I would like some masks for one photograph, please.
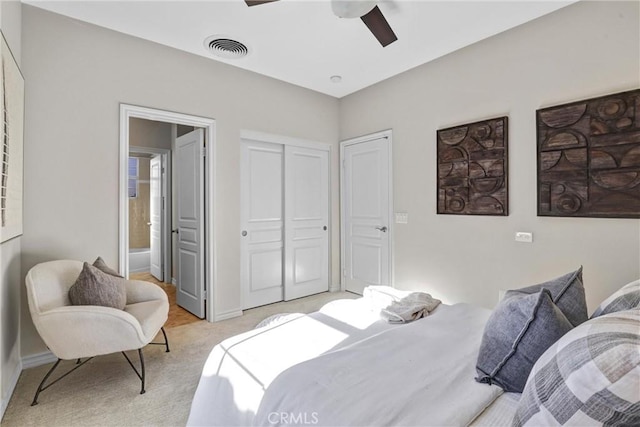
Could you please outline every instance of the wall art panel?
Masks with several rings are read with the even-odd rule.
[[[2,149],[0,213],[0,241],[4,242],[22,234],[23,184],[23,148],[24,96],[24,79],[4,37],[1,37],[0,56],[0,110],[2,114]]]
[[[437,132],[437,183],[438,187],[437,214],[482,215],[495,215],[504,216],[508,215],[508,149],[508,117],[502,117],[439,130]]]
[[[537,110],[538,216],[640,218],[640,89]]]

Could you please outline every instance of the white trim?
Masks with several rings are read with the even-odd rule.
[[[382,138],[386,138],[389,142],[388,147],[389,187],[389,222],[388,226],[389,238],[389,263],[390,285],[393,287],[395,283],[394,274],[394,218],[393,178],[393,167],[392,129],[382,131],[345,140],[340,142],[340,154],[339,158],[340,176],[340,219],[341,223],[340,238],[341,260],[341,269],[340,274],[341,282],[340,287],[341,291],[345,291],[345,285],[346,281],[345,274],[345,232],[345,213],[344,208],[345,204],[344,197],[344,150],[346,146],[362,143]]]
[[[2,420],[11,398],[15,390],[23,368],[23,363],[19,360],[17,365],[16,365],[14,370],[10,374],[10,379],[8,384],[8,388],[2,398],[0,409],[0,420]]]
[[[120,192],[119,223],[119,269],[121,274],[125,275],[128,270],[128,258],[127,254],[128,242],[128,199],[125,192],[127,182],[126,161],[129,151],[129,118],[138,118],[197,127],[205,129],[206,156],[205,165],[205,276],[207,308],[205,314],[208,321],[213,322],[216,318],[214,298],[217,281],[216,276],[215,227],[215,208],[216,193],[214,184],[215,172],[216,124],[214,119],[120,103]]]
[[[239,309],[228,310],[228,311],[218,313],[218,315],[214,320],[215,322],[229,319],[242,316],[244,314],[243,313],[242,309],[237,308]]]
[[[240,134],[240,138],[244,140],[251,140],[261,142],[278,144],[308,148],[330,152],[331,148],[331,144],[313,141],[300,138],[279,135],[247,130],[241,130]]]
[[[22,369],[27,369],[43,365],[57,361],[57,357],[50,351],[46,351],[44,352],[30,355],[23,357],[21,361],[22,363]]]

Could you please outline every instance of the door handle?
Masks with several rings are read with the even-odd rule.
[[[323,230],[326,231],[327,230],[327,226],[325,226],[327,225],[323,226]]]
[[[246,230],[243,230],[241,233],[241,235],[244,237],[248,235],[246,234],[248,234]]]
[[[179,234],[179,229],[175,229],[171,231],[173,232],[171,233]]]
[[[374,228],[380,231],[385,232],[387,231],[387,227],[385,226],[381,226],[383,227],[376,227]]]
[[[152,226],[152,223],[151,222],[147,222],[147,226]]]

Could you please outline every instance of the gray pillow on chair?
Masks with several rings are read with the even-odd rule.
[[[124,309],[126,302],[126,295],[125,280],[105,273],[89,264],[84,262],[82,271],[76,281],[69,289],[68,293],[69,299],[72,305],[93,305]]]
[[[555,304],[564,314],[574,327],[582,323],[588,319],[587,307],[584,288],[582,278],[582,266],[575,271],[543,283],[515,290],[510,290],[506,292],[505,297],[515,294],[533,294],[538,292],[542,289],[549,290],[552,300]]]
[[[93,267],[97,268],[103,272],[113,276],[123,278],[123,276],[119,275],[118,272],[109,267],[105,262],[99,255],[95,261],[94,260]]]
[[[553,344],[568,331],[572,329],[572,325],[565,315],[553,301],[551,292],[545,288],[535,293],[515,293],[507,294],[491,315],[485,327],[476,367],[478,375],[476,381],[489,384],[496,384],[508,392],[522,392],[530,372],[537,359]]]

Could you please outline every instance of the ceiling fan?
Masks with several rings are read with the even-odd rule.
[[[360,18],[380,43],[384,47],[396,41],[397,37],[382,13],[376,4],[379,0],[331,0],[332,8],[335,15],[342,18]],[[279,0],[244,0],[248,6],[254,6],[273,2]]]

